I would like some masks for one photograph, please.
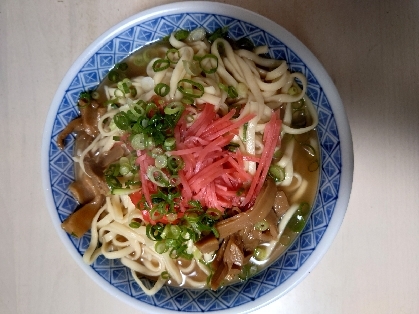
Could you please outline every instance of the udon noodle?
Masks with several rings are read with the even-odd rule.
[[[187,287],[216,289],[237,280],[245,280],[279,256],[305,225],[317,186],[319,161],[316,128],[318,120],[314,107],[306,96],[307,82],[303,74],[290,71],[286,62],[267,57],[268,47],[249,47],[249,40],[233,41],[225,36],[225,29],[209,35],[201,28],[191,31],[177,31],[164,40],[143,48],[116,65],[97,90],[82,93],[79,100],[81,116],[70,123],[58,137],[58,145],[63,148],[65,139],[73,130],[77,135],[75,149],[76,181],[70,185],[70,190],[82,206],[63,222],[63,228],[74,236],[80,237],[91,229],[90,244],[82,258],[89,265],[101,255],[108,259],[120,259],[121,263],[130,269],[133,277],[146,294],[153,295],[165,284]]]

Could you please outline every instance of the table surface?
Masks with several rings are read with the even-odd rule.
[[[316,267],[297,287],[275,302],[256,312],[289,313],[415,313],[419,307],[419,209],[418,157],[419,147],[419,111],[418,102],[419,60],[419,1],[362,1],[325,0],[315,1],[227,0],[223,2],[241,6],[270,18],[299,38],[318,58],[330,75],[340,94],[352,129],[355,163],[353,187],[349,206],[342,227],[327,253]],[[139,11],[172,1],[163,0],[147,1],[41,0],[37,1],[7,0],[0,3],[0,104],[2,111],[0,118],[0,175],[0,236],[2,240],[0,276],[0,313],[141,313],[108,294],[88,278],[66,251],[53,226],[47,210],[41,183],[41,142],[43,129],[49,107],[56,90],[69,67],[91,42],[112,26]]]

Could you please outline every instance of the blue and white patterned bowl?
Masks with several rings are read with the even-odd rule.
[[[283,295],[296,285],[310,272],[327,250],[341,225],[348,202],[352,183],[353,165],[352,141],[349,127],[338,92],[323,67],[305,46],[284,29],[273,22],[259,15],[241,8],[218,3],[188,1],[161,6],[137,14],[110,29],[86,49],[66,74],[52,102],[44,132],[42,154],[44,187],[49,211],[54,225],[66,248],[84,271],[99,285],[113,295],[137,308],[150,312],[159,308],[159,313],[174,311],[197,312],[249,312],[266,304]],[[267,269],[248,281],[229,286],[219,291],[180,289],[166,286],[153,297],[145,295],[124,266],[118,262],[99,257],[91,267],[82,262],[82,255],[89,243],[90,235],[77,239],[66,234],[60,227],[61,222],[78,206],[68,189],[68,185],[75,179],[72,157],[74,137],[62,152],[56,145],[56,137],[64,127],[79,114],[76,103],[80,92],[97,86],[113,65],[140,47],[165,36],[177,29],[193,29],[201,26],[211,32],[222,26],[228,26],[230,35],[234,40],[246,36],[257,45],[268,45],[271,57],[286,60],[292,70],[304,73],[308,79],[308,94],[318,112],[322,163],[320,183],[313,211],[304,230],[288,251]]]

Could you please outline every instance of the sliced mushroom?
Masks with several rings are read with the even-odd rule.
[[[83,206],[70,215],[61,225],[64,230],[68,233],[79,238],[85,234],[91,227],[92,221],[94,217],[98,211],[102,206],[106,198],[102,195],[100,195],[91,202]]]
[[[195,242],[195,246],[202,252],[200,253],[210,253],[215,251],[218,250],[219,246],[219,242],[217,238],[212,234],[211,234],[209,235],[208,235],[199,240],[200,241]]]
[[[222,239],[248,226],[252,226],[258,222],[264,219],[271,209],[273,205],[275,200],[272,196],[276,191],[276,185],[272,180],[268,179],[264,185],[261,192],[256,199],[253,207],[247,211],[236,215],[230,218],[218,222],[215,226],[219,232],[221,240]]]
[[[289,205],[288,200],[284,192],[282,191],[278,191],[276,194],[273,208],[278,218],[281,218],[288,210],[290,206]]]

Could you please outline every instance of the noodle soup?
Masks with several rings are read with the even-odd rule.
[[[77,180],[70,185],[70,190],[82,206],[61,225],[67,232],[78,237],[91,228],[91,243],[83,258],[89,265],[101,254],[110,259],[118,259],[131,270],[133,277],[146,294],[154,294],[165,284],[184,287],[217,289],[224,285],[249,278],[281,255],[303,229],[313,204],[318,182],[319,146],[316,130],[317,116],[310,100],[305,96],[306,80],[300,73],[290,73],[285,62],[266,58],[266,47],[252,47],[247,39],[235,42],[225,38],[223,30],[209,35],[202,28],[191,31],[178,31],[165,40],[143,48],[116,65],[96,90],[82,93],[79,100],[81,116],[70,123],[58,138],[58,144],[63,148],[66,136],[74,130],[77,134],[75,153]],[[142,282],[142,276],[156,281],[152,289]]]

